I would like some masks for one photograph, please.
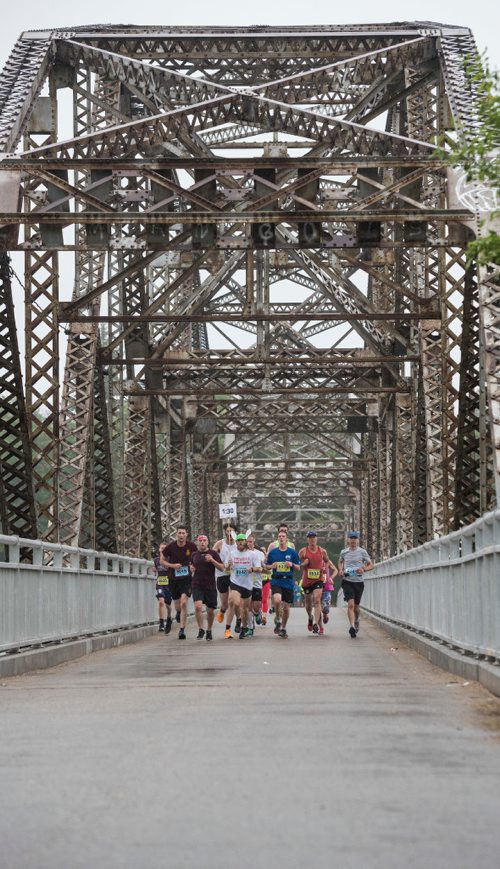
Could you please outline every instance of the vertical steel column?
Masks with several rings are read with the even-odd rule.
[[[59,265],[57,252],[28,250],[25,255],[26,406],[31,444],[34,485],[37,496],[38,532],[43,539],[58,540],[59,512],[58,487],[60,438],[59,433],[59,343],[57,313],[59,297]],[[55,83],[51,80],[49,87],[49,97],[39,98],[39,106],[50,110],[31,115],[31,129],[25,137],[25,150],[56,141],[57,133],[57,104]],[[35,193],[42,185],[35,179],[26,186],[25,209],[31,213],[38,208]],[[34,230],[28,226],[25,231],[26,241],[36,242]],[[42,98],[49,103],[41,103]]]
[[[33,486],[29,438],[16,327],[10,277],[11,266],[8,254],[1,252],[0,257],[0,387],[1,393],[0,416],[0,474],[2,486],[1,496],[4,534],[14,534],[27,538],[36,538],[36,512]]]
[[[414,399],[410,396],[399,394],[396,400],[395,425],[395,438],[397,438],[397,449],[394,464],[396,476],[395,488],[398,493],[397,509],[395,522],[396,528],[396,549],[400,552],[413,547],[414,495],[415,486],[414,473],[415,439],[415,433],[413,429],[414,411],[413,409]]]
[[[69,331],[62,400],[60,492],[60,538],[62,542],[77,546],[95,542],[96,534],[95,518],[96,470],[94,466],[94,389],[98,330],[96,324],[71,324]],[[118,90],[116,83],[110,86],[97,77],[92,94],[92,82],[89,70],[79,68],[75,73],[77,86],[74,90],[74,134],[80,135],[97,128],[110,119],[110,113],[102,108],[96,110],[92,97],[116,102]],[[75,282],[72,299],[76,299],[103,283],[106,252],[98,250],[77,250],[75,258]],[[76,227],[76,237],[82,247],[91,242],[85,227],[81,225]],[[91,172],[78,172],[76,185],[83,189],[91,182]],[[110,187],[109,183],[94,189],[93,197],[106,201]],[[89,306],[88,313],[98,314],[100,306],[100,297]],[[108,497],[113,495],[111,467],[106,474],[106,482],[109,486]],[[89,522],[90,528],[82,527]]]
[[[500,504],[500,366],[498,362],[500,354],[500,267],[480,268],[480,276],[479,291],[481,338],[484,354],[485,363],[484,367],[487,399],[489,412],[491,441],[493,453],[494,483],[496,499],[496,505]]]
[[[150,459],[148,446],[149,440],[150,412],[150,404],[147,396],[131,395],[128,404],[128,412],[125,453],[124,460],[124,512],[122,517],[123,539],[123,550],[125,554],[137,557],[141,554],[141,538],[143,517],[144,497],[148,463]]]
[[[480,397],[481,393],[480,374],[478,289],[474,267],[468,267],[464,277],[464,297],[462,313],[462,334],[460,358],[460,380],[456,458],[456,479],[454,513],[454,528],[471,523],[481,514],[481,506],[484,472],[481,467],[485,460],[478,434],[480,430]]]

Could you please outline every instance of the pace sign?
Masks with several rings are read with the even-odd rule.
[[[227,519],[236,518],[237,514],[237,507],[236,503],[228,503],[224,504],[219,504],[219,519]]]

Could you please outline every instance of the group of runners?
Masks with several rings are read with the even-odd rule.
[[[355,638],[359,630],[360,603],[364,588],[363,575],[374,567],[370,554],[359,545],[359,533],[351,530],[347,536],[347,546],[341,551],[337,568],[330,559],[326,550],[318,544],[318,534],[312,530],[308,532],[306,545],[298,551],[288,536],[288,525],[279,525],[277,539],[268,546],[267,551],[259,547],[252,532],[239,533],[231,523],[224,527],[224,536],[211,547],[206,534],[199,534],[195,542],[188,539],[188,529],[182,525],[177,528],[174,540],[159,547],[159,555],[154,558],[156,577],[156,595],[159,607],[159,630],[170,634],[174,619],[179,624],[178,639],[185,640],[189,597],[193,598],[196,623],[198,627],[197,639],[212,641],[214,620],[224,625],[224,639],[233,639],[236,634],[241,640],[252,637],[257,626],[266,626],[269,612],[274,612],[274,633],[284,640],[288,638],[287,625],[297,583],[296,578],[304,597],[308,631],[320,635],[324,634],[324,625],[328,623],[334,579],[338,574],[347,610],[350,637]]]

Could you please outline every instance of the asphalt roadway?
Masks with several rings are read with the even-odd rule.
[[[500,864],[500,701],[476,683],[467,683],[436,668],[407,647],[395,648],[384,630],[364,620],[358,639],[348,638],[345,611],[335,611],[323,638],[306,632],[304,610],[293,611],[287,640],[278,639],[268,625],[248,640],[223,640],[223,626],[216,624],[214,642],[197,641],[195,626],[189,625],[187,642],[161,633],[135,645],[99,652],[68,665],[2,681],[0,691],[0,866],[4,869],[73,869],[174,867],[178,869],[290,869],[344,867],[351,869],[447,869],[497,869]]]

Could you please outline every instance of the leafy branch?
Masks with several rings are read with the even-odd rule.
[[[490,69],[486,63],[478,56],[467,61],[465,65],[466,76],[477,101],[479,132],[474,132],[464,127],[458,130],[458,140],[450,152],[440,150],[437,155],[442,159],[446,159],[449,165],[464,168],[467,181],[474,181],[486,184],[494,191],[497,201],[500,195],[500,98],[499,91],[500,75],[498,71]],[[500,209],[494,209],[481,226],[487,231],[467,246],[467,255],[469,260],[475,259],[479,264],[500,264],[500,236],[492,224],[500,215]]]

